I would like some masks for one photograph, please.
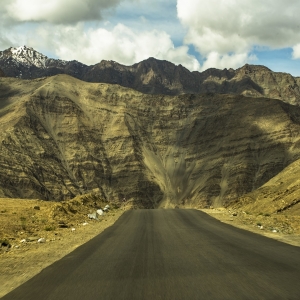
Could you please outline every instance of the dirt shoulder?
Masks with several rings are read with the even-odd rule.
[[[82,196],[75,199],[61,203],[36,200],[0,199],[0,238],[2,245],[0,248],[0,298],[31,278],[53,263],[99,234],[114,223],[123,213],[125,208],[113,207],[102,216],[97,215],[99,220],[89,219],[87,215],[108,204],[100,201],[96,197],[90,196]]]
[[[300,247],[300,217],[298,216],[279,215],[257,214],[251,214],[243,211],[239,211],[222,208],[217,208],[215,209],[202,209],[200,210],[219,220],[223,222],[242,229],[246,230],[289,244]]]

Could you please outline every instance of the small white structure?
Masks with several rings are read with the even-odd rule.
[[[99,216],[102,216],[104,213],[102,209],[99,209],[96,211]]]

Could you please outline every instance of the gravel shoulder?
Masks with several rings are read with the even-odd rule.
[[[213,209],[199,209],[202,211],[219,220],[223,222],[242,229],[246,230],[292,245],[300,247],[300,216],[276,215],[266,215],[250,213],[240,210],[233,210],[222,208],[215,208]]]

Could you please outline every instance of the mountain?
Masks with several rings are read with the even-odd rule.
[[[300,108],[279,100],[220,94],[149,95],[114,84],[84,82],[66,75],[58,75],[52,77],[29,80],[5,77],[0,79],[0,197],[13,197],[63,200],[95,190],[99,191],[103,198],[132,201],[136,207],[200,207],[228,205],[240,197],[259,188],[289,165],[300,158]]]
[[[167,61],[150,58],[132,66],[125,66],[112,61],[103,61],[93,66],[87,70],[82,79],[89,82],[101,82],[117,84],[137,90],[143,93],[152,94],[157,94],[176,95],[184,93],[194,93],[198,92],[199,78],[198,79],[200,73],[192,73],[181,65],[177,66]]]
[[[77,78],[81,78],[84,72],[84,70],[87,66],[76,61],[67,61],[56,59],[52,59],[36,51],[30,47],[23,46],[15,48],[12,47],[4,51],[0,51],[0,67],[8,77],[13,77],[27,79],[32,79],[60,74],[68,74],[72,76]]]
[[[64,61],[49,58],[31,48],[24,46],[17,48],[10,48],[4,51],[0,52],[0,67],[7,76],[27,79],[31,79],[61,74],[67,74],[76,78],[89,82],[98,82],[116,84],[126,87],[132,88],[143,93],[152,94],[178,95],[186,93],[193,93],[197,94],[210,93],[230,94],[243,95],[249,97],[261,97],[278,99],[291,104],[300,105],[300,78],[294,77],[287,73],[273,72],[264,66],[246,65],[236,70],[231,69],[227,70],[209,69],[203,72],[191,72],[180,65],[177,66],[167,61],[151,58],[130,66],[125,66],[113,61],[103,61],[92,66],[88,66],[76,61]]]

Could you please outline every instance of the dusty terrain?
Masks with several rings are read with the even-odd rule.
[[[0,297],[12,290],[38,273],[43,269],[100,233],[106,228],[112,225],[124,211],[125,207],[101,201],[96,195],[79,196],[72,200],[60,203],[37,200],[0,199],[0,239],[2,247],[0,247]],[[97,208],[103,207],[108,204],[112,207],[104,216],[99,216],[99,220],[88,219],[87,214],[95,212]],[[41,238],[46,240],[43,242],[37,242]]]

